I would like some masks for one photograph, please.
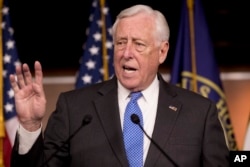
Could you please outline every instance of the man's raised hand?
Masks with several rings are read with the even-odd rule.
[[[29,66],[26,63],[21,66],[17,66],[16,69],[16,75],[12,74],[10,76],[10,82],[14,92],[16,110],[20,123],[26,130],[30,131],[34,131],[38,129],[41,125],[42,120],[44,116],[46,108],[46,99],[44,90],[43,85],[43,76],[42,67],[39,61],[35,61],[34,66],[34,73],[35,75],[33,79]]]

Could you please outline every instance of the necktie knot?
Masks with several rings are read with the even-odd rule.
[[[142,95],[142,93],[140,92],[131,92],[130,96],[131,100],[129,100],[134,102],[138,100]]]

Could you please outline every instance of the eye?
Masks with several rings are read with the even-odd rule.
[[[135,46],[136,50],[140,52],[145,50],[146,46],[146,45],[140,42],[135,42]]]
[[[120,40],[116,42],[116,47],[119,49],[124,49],[126,47],[127,41],[125,40]]]

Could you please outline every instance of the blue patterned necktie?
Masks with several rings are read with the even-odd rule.
[[[131,98],[128,104],[127,105],[124,116],[123,135],[124,143],[126,151],[126,153],[129,163],[130,167],[142,167],[143,165],[143,132],[138,125],[133,123],[131,120],[131,115],[134,114],[138,115],[140,122],[141,126],[143,126],[143,119],[141,111],[137,103],[137,100],[142,96],[141,92],[134,92],[130,94],[130,98]]]

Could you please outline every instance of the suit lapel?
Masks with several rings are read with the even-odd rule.
[[[160,77],[160,88],[159,95],[158,106],[155,124],[153,133],[152,137],[153,139],[162,149],[165,148],[167,142],[170,136],[171,132],[174,127],[181,104],[175,101],[174,100],[175,93],[171,90],[167,83]],[[150,167],[154,166],[160,156],[164,156],[156,146],[151,142],[145,164],[145,167]],[[168,150],[164,149],[165,153],[168,154]]]
[[[123,166],[128,166],[128,162],[127,160],[123,142],[122,132],[120,119],[118,103],[117,91],[117,87],[116,78],[113,78],[112,80],[102,87],[99,91],[99,92],[102,96],[96,100],[94,101],[97,113],[99,117],[110,145],[115,155],[120,162],[122,167]]]

